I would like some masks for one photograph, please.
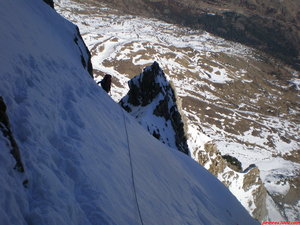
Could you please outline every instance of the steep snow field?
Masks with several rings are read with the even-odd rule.
[[[0,133],[0,166],[1,170],[0,181],[0,224],[64,225],[129,224],[153,224],[168,225],[199,224],[208,225],[257,224],[229,191],[214,177],[191,159],[180,153],[172,151],[148,134],[133,118],[129,116],[100,88],[96,84],[81,64],[80,50],[75,42],[76,32],[75,26],[64,19],[48,6],[40,0],[0,1],[0,77],[0,92],[6,104],[12,131],[20,150],[25,172],[21,173],[13,169],[15,163],[10,151],[11,146],[7,137]]]

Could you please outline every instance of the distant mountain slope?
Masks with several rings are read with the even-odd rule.
[[[101,224],[122,225],[149,224],[172,225],[195,224],[211,225],[238,224],[243,225],[258,224],[248,214],[232,194],[215,178],[202,167],[181,153],[172,151],[151,136],[131,117],[124,112],[91,78],[87,70],[82,63],[82,52],[77,48],[83,44],[79,39],[75,41],[78,33],[75,26],[64,19],[42,1],[38,0],[0,1],[0,91],[3,101],[1,105],[1,128],[5,125],[9,126],[19,149],[25,172],[13,170],[16,161],[10,153],[11,147],[9,138],[2,128],[0,134],[0,196],[0,224],[30,225],[94,225]],[[10,121],[9,125],[3,119],[4,111]]]
[[[194,28],[200,28],[224,38],[246,44],[269,53],[300,69],[300,1],[290,0],[266,0],[262,1],[248,0],[216,0],[212,1],[202,0],[174,0],[172,1],[166,0],[92,0],[95,2],[105,2],[113,7],[117,7],[128,13],[153,17],[161,19],[178,24],[191,26]]]

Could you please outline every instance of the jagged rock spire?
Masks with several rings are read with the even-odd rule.
[[[168,82],[164,73],[157,62],[155,62],[150,66],[146,67],[141,74],[131,79],[128,83],[130,89],[128,93],[120,102],[122,107],[136,117],[141,124],[155,137],[164,143],[188,155],[189,151],[184,129],[184,123],[178,109],[176,101],[175,93],[169,82]]]

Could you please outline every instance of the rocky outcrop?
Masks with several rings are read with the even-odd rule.
[[[141,74],[131,79],[128,83],[130,89],[128,93],[120,102],[121,106],[130,113],[155,137],[171,147],[176,148],[180,151],[188,155],[189,153],[184,127],[184,123],[176,102],[175,93],[169,82],[168,82],[164,73],[157,62],[155,62],[150,66],[146,67]]]
[[[196,156],[196,160],[220,180],[225,186],[229,188],[234,195],[241,201],[246,209],[250,212],[252,216],[260,221],[267,219],[268,213],[266,205],[267,191],[260,177],[260,172],[258,168],[254,165],[252,165],[247,169],[243,172],[241,172],[241,166],[235,157],[229,156],[231,155],[222,156],[215,145],[209,142],[210,143],[205,144],[204,150],[197,151]]]
[[[158,95],[164,91],[162,85],[158,80],[160,78],[164,79],[165,82],[167,80],[166,79],[159,66],[157,62],[154,62],[150,67],[146,67],[142,73],[129,81],[128,84],[130,89],[128,93],[128,103],[132,104],[134,106],[144,106],[148,105],[153,102],[153,101]],[[120,103],[124,106],[124,99],[122,99]],[[156,111],[159,111],[159,105]],[[167,95],[163,97],[169,97]]]
[[[172,1],[166,0],[155,0],[150,1],[142,0],[99,0],[120,8],[126,12],[154,17],[171,22],[202,29],[227,39],[239,42],[264,51],[300,69],[300,2],[291,0],[281,1],[268,0],[264,1],[244,0],[216,0],[212,1],[204,0],[176,0]]]
[[[242,166],[240,161],[236,158],[227,154],[226,155],[222,155],[222,158],[226,160],[229,167],[235,171],[240,172],[242,172]]]
[[[222,157],[220,153],[215,145],[211,143],[206,143],[204,149],[206,150],[204,151],[198,151],[197,157],[198,157],[197,161],[207,169],[214,175],[217,176],[224,171],[224,170],[227,166],[227,164],[225,160]]]
[[[270,193],[271,196],[283,215],[288,218],[292,218],[288,215],[296,215],[293,217],[294,221],[300,221],[300,207],[299,203],[300,199],[299,193],[300,179],[300,171],[298,171],[298,173],[290,177],[286,177],[280,176],[277,182],[278,185],[287,185],[289,186],[289,190],[285,193]]]
[[[54,1],[52,0],[42,0],[53,9],[54,9]]]
[[[78,49],[80,53],[80,57],[82,66],[88,71],[92,78],[93,78],[93,67],[91,61],[91,54],[84,41],[82,37],[79,29],[78,26],[75,25],[75,31],[74,38],[73,40],[78,47]],[[54,9],[54,1],[52,0],[42,0],[53,9]]]
[[[268,213],[266,204],[267,192],[267,191],[261,179],[260,178],[260,172],[258,168],[256,167],[252,167],[246,172],[244,176],[243,188],[244,192],[251,191],[253,198],[253,203],[256,207],[253,211],[253,217],[259,219],[257,220],[262,221],[267,218]],[[248,203],[251,204],[251,202]]]
[[[88,71],[92,78],[93,78],[93,67],[91,61],[91,56],[90,52],[85,43],[80,33],[78,26],[76,26],[76,33],[74,39],[75,44],[77,45],[80,52],[81,62],[83,67]]]
[[[11,151],[10,152],[13,156],[16,162],[15,166],[14,168],[20,172],[24,172],[24,167],[22,162],[21,157],[20,151],[16,141],[11,130],[10,125],[9,119],[7,114],[6,111],[7,108],[5,103],[2,97],[0,95],[0,129],[4,138],[7,139],[10,146]]]

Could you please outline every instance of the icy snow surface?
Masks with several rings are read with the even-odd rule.
[[[131,117],[126,114],[91,78],[81,63],[80,52],[74,41],[76,33],[75,27],[40,0],[17,0],[13,1],[0,1],[0,90],[6,104],[12,131],[20,150],[26,173],[19,173],[13,169],[14,163],[7,140],[0,132],[0,182],[0,224],[30,225],[94,225],[98,224],[131,225],[140,224],[136,202],[134,197],[128,145],[129,140],[137,196],[142,218],[145,225],[155,224],[164,225],[200,224],[207,225],[257,224],[229,191],[214,177],[198,164],[181,153],[172,151],[152,137]],[[21,182],[28,180],[27,189]],[[128,141],[126,135],[128,131]]]

